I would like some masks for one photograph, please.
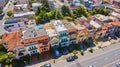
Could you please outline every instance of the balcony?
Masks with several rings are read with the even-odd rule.
[[[32,46],[31,48],[30,46],[28,50],[30,51],[35,50],[38,48],[35,46]]]
[[[68,42],[69,40],[69,38],[63,38],[59,41],[62,42]]]

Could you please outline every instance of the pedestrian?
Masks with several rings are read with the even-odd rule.
[[[52,61],[55,63],[55,60]]]

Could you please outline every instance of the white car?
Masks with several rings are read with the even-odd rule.
[[[116,66],[119,67],[120,67],[120,62],[116,63]]]
[[[87,67],[96,67],[94,65],[90,65]]]

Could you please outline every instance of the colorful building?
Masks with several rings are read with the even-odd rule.
[[[88,32],[87,31],[86,27],[83,25],[79,23],[79,20],[75,20],[74,23],[74,25],[77,30],[77,36],[76,43],[79,44],[79,43],[84,41],[87,37]]]
[[[71,45],[75,45],[76,43],[77,33],[77,29],[75,27],[73,22],[68,22],[67,20],[63,20],[63,22],[62,22],[65,27],[67,28],[69,40],[69,44]]]
[[[69,40],[67,28],[61,23],[64,21],[60,20],[53,20],[51,21],[55,28],[55,29],[59,35],[60,47],[64,47],[69,46]]]
[[[47,33],[48,37],[49,35],[49,40],[51,47],[56,48],[60,47],[59,46],[59,37],[55,29],[54,30],[54,25],[51,23],[46,23],[45,25],[45,29]]]

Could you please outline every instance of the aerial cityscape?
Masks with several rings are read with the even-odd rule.
[[[0,67],[120,67],[120,13],[120,0],[0,0]]]

